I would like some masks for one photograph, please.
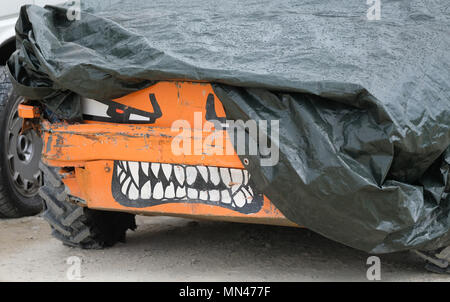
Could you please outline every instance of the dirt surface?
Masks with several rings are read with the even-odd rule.
[[[82,281],[366,281],[367,261],[368,255],[331,241],[308,230],[283,227],[189,220],[179,218],[157,217],[138,217],[138,230],[134,232],[129,231],[127,243],[103,250],[85,250],[75,249],[64,246],[50,235],[50,228],[40,216],[20,219],[0,220],[0,281],[67,281],[66,272],[70,266],[66,262],[68,257],[76,256],[82,259],[81,269]],[[424,270],[422,261],[411,253],[406,252],[380,256],[381,260],[381,281],[450,281],[450,276],[434,274]]]

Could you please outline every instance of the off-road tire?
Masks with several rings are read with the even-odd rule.
[[[18,100],[18,96],[13,93],[12,85],[7,74],[6,68],[4,66],[0,66],[0,217],[5,218],[14,218],[38,214],[42,209],[42,202],[37,193],[37,187],[34,194],[26,196],[19,192],[14,186],[11,174],[7,165],[7,161],[4,141],[5,141],[8,129],[8,122],[9,116]]]
[[[50,225],[52,229],[52,235],[66,245],[86,249],[99,249],[111,246],[118,242],[125,242],[126,231],[129,229],[136,230],[135,215],[127,213],[95,210],[80,206],[70,202],[65,186],[55,168],[50,167],[41,163],[40,166],[44,176],[44,185],[40,188],[39,193],[44,201],[44,209],[43,217]]]

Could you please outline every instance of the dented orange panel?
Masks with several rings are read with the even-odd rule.
[[[262,193],[257,191],[250,174],[235,153],[225,128],[215,129],[212,120],[225,120],[225,113],[222,104],[215,94],[210,84],[186,82],[162,82],[124,97],[107,102],[86,99],[82,105],[86,121],[80,124],[52,123],[44,121],[41,128],[44,142],[43,159],[47,164],[63,167],[75,167],[75,173],[65,175],[64,181],[73,196],[83,199],[90,208],[121,211],[152,215],[168,215],[295,226],[295,224],[286,219]]]

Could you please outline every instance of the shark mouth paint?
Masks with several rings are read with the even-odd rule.
[[[219,167],[196,165],[186,165],[123,161],[114,161],[114,167],[112,185],[112,193],[115,200],[124,206],[141,208],[168,203],[201,203],[230,209],[242,213],[248,214],[258,212],[263,204],[263,195],[256,192],[252,185],[250,173],[244,169],[225,168]]]

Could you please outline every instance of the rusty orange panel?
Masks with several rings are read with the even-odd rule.
[[[191,217],[252,223],[257,223],[290,226],[299,226],[290,221],[265,197],[264,202],[259,212],[247,214],[241,213],[225,208],[212,205],[202,204],[200,199],[198,203],[167,203],[153,206],[137,208],[138,207],[127,207],[120,204],[115,200],[111,192],[111,182],[113,171],[113,161],[95,161],[87,163],[84,168],[76,168],[76,184],[73,183],[73,179],[65,182],[72,194],[85,200],[89,208],[108,210],[122,211],[145,215],[155,215],[172,216]],[[74,190],[72,193],[72,186]]]
[[[41,129],[44,143],[43,150],[43,159],[48,163],[57,166],[67,166],[71,162],[78,162],[98,160],[121,160],[169,163],[214,165],[225,167],[243,168],[242,164],[237,155],[207,155],[219,146],[217,145],[213,147],[206,143],[206,140],[211,133],[202,131],[200,136],[193,131],[192,135],[184,135],[169,128],[163,128],[137,125],[101,124],[78,124],[74,125],[62,124],[51,124],[43,121]],[[172,151],[172,140],[178,135],[191,142],[193,148],[192,155],[175,155]],[[224,143],[221,147],[234,150],[224,131]],[[196,145],[195,140],[202,142],[197,146],[201,146],[203,150],[194,149]],[[62,165],[57,163],[61,161]]]
[[[69,125],[64,123],[52,124],[44,121],[41,128],[44,140],[43,157],[47,163],[57,166],[63,166],[70,162],[79,162],[95,160],[125,160],[170,163],[199,164],[242,168],[242,164],[235,153],[226,131],[214,131],[214,125],[206,119],[206,107],[208,99],[212,98],[214,113],[219,117],[226,117],[222,104],[215,94],[210,84],[204,83],[180,82],[160,82],[150,87],[138,91],[121,98],[113,100],[127,108],[132,108],[146,112],[151,112],[155,110],[148,100],[148,95],[154,95],[163,114],[152,123],[146,124],[123,124],[94,121],[86,121],[82,124]],[[175,138],[189,142],[191,154],[176,155],[172,151],[172,143]],[[176,128],[172,128],[174,121],[182,121],[191,127],[192,131],[186,132]]]
[[[19,104],[18,109],[18,113],[19,117],[26,119],[28,118],[29,119],[38,118],[40,115],[38,108],[34,106],[29,105]]]
[[[67,167],[75,167],[75,173],[64,173],[64,182],[69,189],[72,195],[86,201],[89,208],[120,211],[149,215],[167,215],[293,226],[298,226],[288,220],[262,193],[257,192],[250,175],[235,152],[226,130],[215,131],[217,140],[209,140],[214,130],[212,120],[216,117],[225,121],[225,113],[221,103],[209,83],[173,82],[160,82],[150,87],[110,102],[100,102],[90,99],[89,120],[79,124],[41,122],[41,133],[44,142],[43,153],[43,161],[52,166]],[[188,143],[190,154],[174,154],[172,146],[175,138]],[[187,171],[194,171],[198,180],[189,183],[168,175],[177,168],[182,169],[183,177],[193,176]],[[181,120],[191,126],[191,131],[186,132],[172,127],[174,122]],[[139,114],[144,118],[149,118],[148,122],[129,123],[131,114]],[[153,172],[152,167],[166,167],[170,164],[170,172]],[[93,108],[102,108],[106,115],[96,116]],[[213,181],[213,171],[220,171],[219,182]],[[180,189],[182,194],[174,196],[175,189]],[[155,191],[164,196],[157,197]],[[153,188],[146,189],[147,184]],[[207,176],[201,173],[207,171]]]

